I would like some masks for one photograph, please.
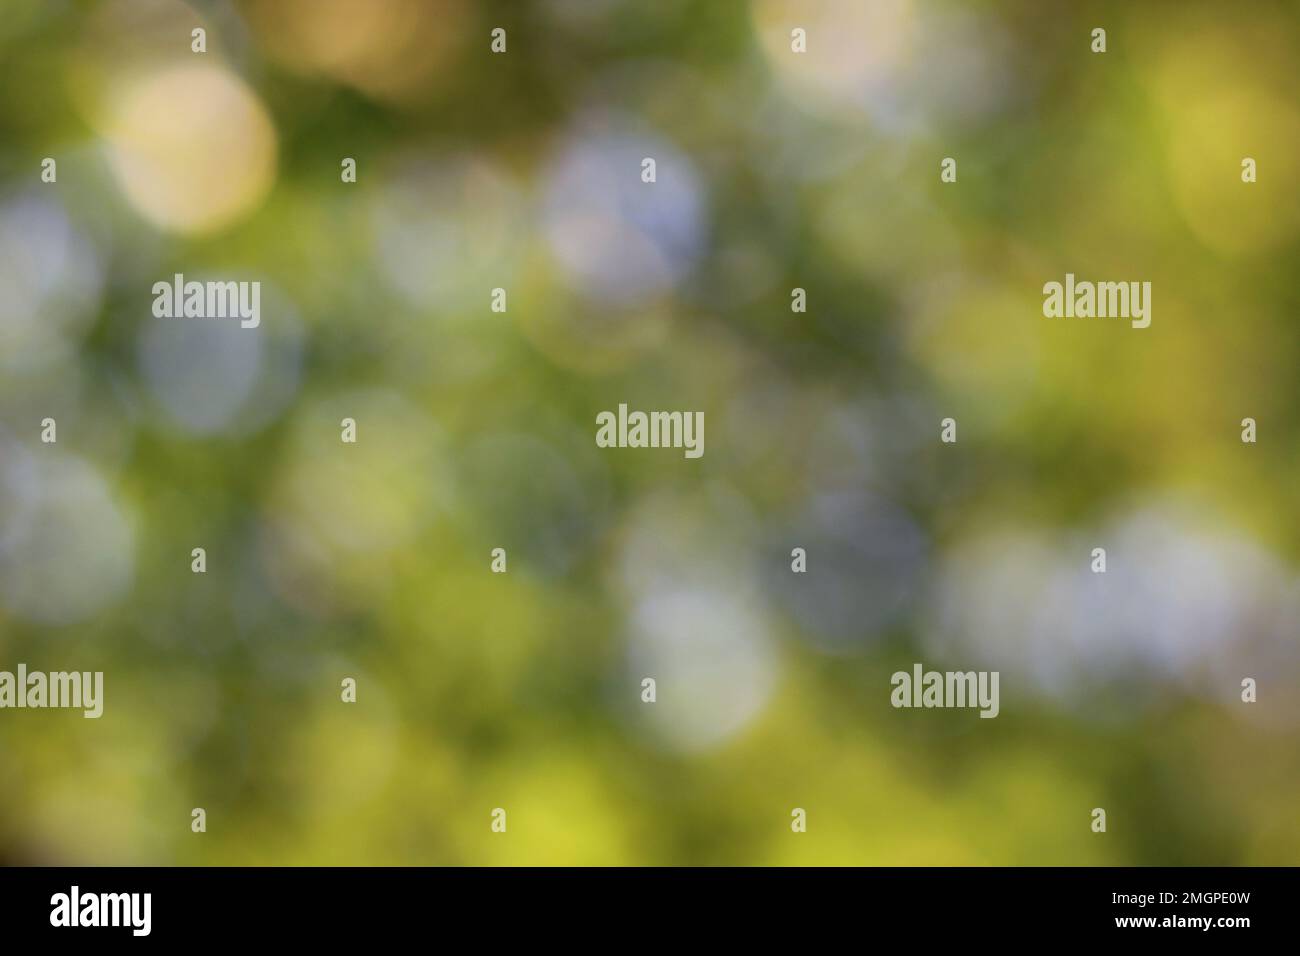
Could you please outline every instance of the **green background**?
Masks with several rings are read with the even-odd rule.
[[[57,3],[4,0],[0,52],[0,670],[104,670],[106,713],[0,710],[0,861],[11,864],[1294,864],[1300,861],[1300,535],[1297,235],[1300,231],[1299,15],[1295,4],[795,2],[463,2]],[[261,324],[153,318],[151,286],[174,275],[262,282]],[[891,709],[889,675],[918,661],[935,670],[999,670],[1002,712]],[[595,414],[618,407],[705,412],[705,454],[594,447]],[[1152,282],[1152,323],[1043,317],[1041,286],[1070,272],[1080,279]],[[190,573],[191,548],[207,549],[207,574]],[[940,183],[941,158],[958,160],[958,182]],[[508,574],[489,573],[495,547],[508,550]],[[57,419],[58,443],[40,443],[42,418]],[[357,678],[358,703],[340,702],[342,678]],[[808,30],[808,53],[790,52],[792,28]],[[358,443],[339,442],[342,418],[357,420]],[[808,573],[790,573],[793,547],[807,549]],[[657,158],[658,182],[640,183],[644,156]],[[957,419],[958,442],[938,441],[943,418]],[[206,808],[207,833],[190,832],[191,808]],[[1089,571],[1093,547],[1108,552],[1106,575]],[[1241,182],[1242,157],[1258,161],[1258,183]],[[1240,441],[1242,418],[1257,419],[1258,443]],[[489,310],[492,288],[508,290],[508,312]],[[1240,701],[1244,677],[1259,681],[1258,703]],[[639,700],[644,676],[658,680],[656,704]],[[57,183],[40,182],[42,158],[57,159]],[[508,810],[508,832],[489,831],[494,807]],[[357,183],[339,181],[343,157],[357,160]],[[808,811],[807,833],[790,832],[793,807]],[[1108,832],[1091,832],[1092,808],[1107,809]],[[792,288],[807,290],[807,313],[790,311]],[[191,29],[202,25],[208,52],[190,52]],[[507,53],[488,49],[496,26],[507,29]],[[1107,52],[1091,52],[1093,27],[1107,29]]]

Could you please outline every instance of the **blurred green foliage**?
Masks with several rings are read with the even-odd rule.
[[[0,711],[0,862],[35,864],[1295,864],[1298,860],[1300,535],[1297,345],[1300,113],[1293,94],[1300,20],[1294,4],[1197,4],[546,0],[532,4],[385,0],[210,3],[6,0],[0,42],[0,668],[104,670],[106,712]],[[261,328],[152,318],[150,286],[175,274],[263,282]],[[891,709],[889,675],[914,663],[1002,672],[1001,715]],[[707,454],[594,447],[595,414],[618,406],[705,411]],[[1043,318],[1041,287],[1064,276],[1153,282],[1153,324]],[[1087,569],[1094,546],[1110,550],[1104,581]],[[639,182],[641,157],[658,158],[659,183]],[[1240,702],[1241,678],[1259,680],[1259,703]],[[807,548],[808,574],[790,573],[791,548]],[[808,29],[808,54],[789,52],[794,26]],[[791,808],[808,810],[808,833],[790,833]],[[190,833],[190,808],[206,808],[208,832]],[[1092,807],[1107,809],[1109,833],[1090,832]],[[38,441],[45,416],[58,420],[57,445]],[[338,441],[343,417],[359,423],[356,445]],[[508,574],[489,572],[494,547],[508,550]],[[958,159],[958,182],[939,182],[944,156]],[[946,416],[960,423],[955,446],[938,440]],[[207,549],[207,573],[190,573],[191,548]],[[1093,27],[1108,29],[1107,53],[1089,51]],[[506,835],[489,830],[494,807],[509,811]],[[1258,183],[1240,182],[1245,156],[1258,160]],[[1238,439],[1246,416],[1258,420],[1258,443]],[[495,287],[508,289],[508,312],[489,311]],[[644,676],[658,679],[658,701],[641,703]],[[57,183],[41,183],[42,158],[57,159]],[[340,181],[342,158],[357,159],[357,183]],[[807,313],[790,311],[792,288],[807,289]],[[489,51],[496,26],[508,30],[507,53]],[[193,27],[207,30],[207,53],[191,52]],[[339,701],[347,676],[358,680],[357,703]]]

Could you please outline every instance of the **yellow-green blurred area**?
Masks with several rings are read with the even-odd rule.
[[[0,710],[0,862],[31,864],[1300,864],[1300,281],[1300,12],[1295,4],[682,0],[262,0],[250,2],[3,0],[0,16],[0,669],[104,671],[104,717],[65,710]],[[890,674],[913,666],[1001,673],[1000,714],[890,707]],[[619,407],[705,412],[705,454],[595,447],[595,415]],[[1152,323],[1043,317],[1042,286],[1069,273],[1088,281],[1150,281]],[[261,282],[261,322],[154,318],[152,284],[185,279]],[[942,158],[957,159],[957,182],[940,182]],[[506,549],[508,573],[490,572],[492,549]],[[791,572],[791,549],[806,549],[808,572]],[[357,443],[340,442],[341,419],[357,422]],[[791,52],[792,29],[807,30],[807,53]]]

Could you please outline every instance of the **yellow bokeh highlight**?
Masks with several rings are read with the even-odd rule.
[[[258,98],[237,76],[222,67],[196,64],[168,67],[126,84],[108,105],[103,122],[111,168],[133,208],[160,229],[187,234],[211,233],[230,225],[258,208],[275,180],[277,146],[274,126]]]

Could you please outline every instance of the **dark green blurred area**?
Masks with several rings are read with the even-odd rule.
[[[1300,502],[1299,349],[1300,109],[1294,96],[1300,16],[1295,4],[1032,3],[542,0],[529,4],[377,0],[59,3],[4,0],[0,44],[0,669],[104,671],[105,713],[0,709],[0,862],[12,864],[1291,864],[1300,863]],[[918,661],[933,669],[1000,671],[1002,712],[892,709],[889,675]],[[153,318],[151,285],[174,276],[261,282],[261,324]],[[595,447],[595,416],[618,407],[704,411],[705,454]],[[1152,323],[1043,317],[1041,287],[1065,276],[1153,283]],[[940,183],[942,158],[958,160],[958,182]],[[1107,548],[1107,574],[1089,570],[1094,547]],[[657,183],[640,182],[642,158],[657,159]],[[808,53],[790,52],[794,27],[807,29]],[[494,547],[507,550],[508,573],[489,571]],[[1242,158],[1258,161],[1258,183],[1241,182]],[[1258,680],[1258,703],[1241,702],[1242,679]],[[1107,52],[1090,52],[1092,28],[1107,29]],[[357,421],[357,444],[339,441],[342,419]],[[808,573],[790,572],[794,547],[807,550]],[[207,833],[190,832],[193,807],[207,810]],[[44,418],[57,420],[57,444],[39,441]],[[1239,440],[1245,417],[1258,421],[1258,443]],[[207,549],[207,573],[190,572],[194,547]],[[794,807],[808,811],[807,833],[790,832]],[[807,313],[791,312],[791,289],[807,290]]]

